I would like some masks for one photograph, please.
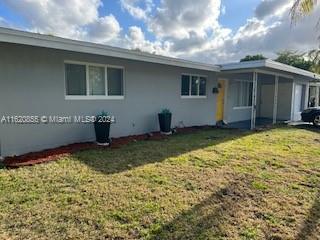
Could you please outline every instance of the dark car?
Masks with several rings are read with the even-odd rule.
[[[305,110],[301,113],[302,120],[305,122],[311,122],[316,126],[320,126],[320,107],[315,107],[317,108],[309,108]]]

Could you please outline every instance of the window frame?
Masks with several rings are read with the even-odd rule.
[[[63,64],[64,80],[65,96],[65,100],[121,100],[125,99],[125,67],[116,65],[105,64],[89,62],[85,62],[69,60],[65,60]],[[68,95],[67,92],[67,82],[65,68],[65,64],[67,64],[84,65],[86,69],[86,95]],[[90,91],[89,84],[90,81],[89,76],[89,66],[98,67],[104,67],[105,75],[105,95],[90,95]],[[122,69],[122,95],[116,96],[109,96],[108,93],[108,82],[107,69],[109,68]]]
[[[180,95],[181,99],[206,99],[207,97],[207,88],[208,76],[206,75],[199,74],[181,73],[180,78]],[[206,94],[204,95],[199,95],[200,93],[200,84],[198,84],[198,95],[191,95],[192,77],[197,77],[199,81],[201,77],[206,79],[206,88],[205,86],[206,92],[205,90]],[[183,95],[181,94],[182,82],[182,76],[189,76],[189,95]]]

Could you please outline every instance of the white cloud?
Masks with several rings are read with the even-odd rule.
[[[116,19],[113,15],[109,15],[109,16],[102,17],[98,19],[94,22],[90,24],[87,26],[88,32],[86,32],[86,36],[89,40],[100,43],[110,42],[111,41],[119,36],[121,29],[120,25]]]
[[[100,16],[98,10],[102,3],[101,0],[65,0],[3,0],[11,9],[24,18],[29,25],[29,30],[66,37],[115,45],[127,48],[136,49],[147,52],[184,58],[205,62],[216,63],[240,60],[244,55],[261,53],[268,57],[273,57],[275,52],[286,49],[291,49],[303,51],[318,47],[317,37],[320,33],[315,28],[320,12],[319,6],[313,15],[304,19],[294,27],[291,26],[289,13],[293,0],[262,0],[254,12],[253,18],[248,19],[246,23],[238,29],[233,30],[220,26],[219,15],[229,13],[221,4],[221,0],[161,0],[159,6],[155,7],[153,0],[120,0],[121,7],[135,18],[143,22],[147,27],[148,34],[154,34],[154,40],[147,39],[142,29],[137,26],[131,26],[127,33],[123,33],[119,23],[114,15]],[[7,26],[8,22],[0,17],[0,25]]]
[[[99,8],[102,4],[101,0],[70,0],[66,1],[62,0],[22,0],[18,1],[12,0],[3,0],[5,4],[15,11],[17,13],[23,17],[30,26],[31,31],[48,34],[52,34],[64,37],[78,39],[87,39],[92,41],[105,42],[116,36],[120,31],[119,24],[113,15],[100,17],[98,11]],[[110,37],[105,36],[107,31],[110,36]],[[87,35],[92,33],[92,39]]]
[[[246,24],[243,26],[241,26],[233,37],[234,41],[239,41],[254,37],[257,38],[267,34],[273,26],[267,26],[264,21],[259,20],[255,18],[251,18],[253,19],[248,19]]]
[[[224,15],[226,14],[226,7],[227,6],[223,5],[221,7],[221,13],[219,14]]]
[[[285,12],[292,7],[293,3],[293,1],[291,0],[263,0],[257,7],[255,11],[255,15],[258,19],[262,19],[273,16],[281,16]]]
[[[140,19],[146,20],[148,18],[148,14],[150,14],[152,10],[153,6],[153,4],[152,0],[120,0],[121,6],[124,10],[126,10],[129,14],[135,18]]]
[[[218,19],[220,14],[221,4],[221,0],[188,0],[180,1],[162,0],[160,5],[155,14],[155,16],[150,19],[149,24],[149,28],[156,36],[161,37],[170,37],[178,39],[182,39],[190,37],[191,34],[195,34],[199,36],[205,36],[207,31],[214,29],[219,27]]]
[[[10,25],[4,18],[0,17],[0,27],[9,27]]]
[[[249,54],[254,54],[261,53],[268,57],[275,58],[275,53],[284,50],[297,50],[303,52],[319,47],[319,42],[317,37],[319,33],[316,28],[316,24],[320,13],[320,8],[319,6],[311,16],[306,18],[295,26],[291,26],[291,20],[289,14],[290,8],[289,8],[277,17],[273,16],[273,21],[260,20],[256,18],[248,19],[246,24],[241,27],[227,38],[222,45],[202,50],[192,55],[193,56],[187,54],[184,56],[201,61],[224,62],[236,61]],[[271,11],[268,16],[264,14],[264,18],[269,18]]]
[[[152,53],[164,55],[171,55],[169,51],[170,51],[170,43],[165,41],[156,41],[152,42],[148,40],[145,39],[145,36],[140,27],[135,26],[131,26],[128,33],[125,37],[125,40],[123,44],[128,48],[142,51]]]

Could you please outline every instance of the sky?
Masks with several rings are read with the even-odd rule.
[[[320,30],[316,26],[320,13],[320,7],[317,7],[313,14],[292,25],[290,17],[290,10],[292,6],[292,0],[80,0],[0,0],[0,26],[79,40],[92,42],[130,49],[138,49],[143,51],[162,55],[215,64],[236,61],[250,54],[262,54],[269,58],[274,58],[277,52],[285,50],[292,50],[302,53],[319,47],[319,40]]]

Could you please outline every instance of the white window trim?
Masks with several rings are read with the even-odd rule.
[[[239,110],[252,109],[252,106],[241,106],[237,107],[233,107],[234,110]]]
[[[189,76],[189,95],[181,95],[181,88],[180,91],[180,95],[181,99],[206,99],[207,97],[207,87],[208,77],[207,75],[195,74],[186,73],[182,73],[180,79],[181,81],[183,75],[188,76]],[[192,77],[196,77],[200,79],[200,77],[206,78],[206,95],[191,95]],[[198,86],[198,94],[200,94],[200,83]],[[182,81],[181,84],[182,86]]]
[[[64,78],[65,96],[65,100],[121,100],[125,99],[125,68],[122,66],[103,64],[88,62],[84,62],[68,60],[65,60],[63,65],[64,73]],[[67,95],[66,80],[65,68],[65,64],[73,64],[82,65],[86,67],[86,95]],[[105,95],[90,95],[89,80],[89,66],[100,67],[104,67],[105,71]],[[122,69],[122,87],[123,95],[116,96],[112,95],[108,95],[108,81],[107,70],[108,66],[110,68]]]
[[[206,96],[181,96],[182,99],[205,99],[208,97]]]
[[[247,106],[234,106],[233,109],[236,110],[241,110],[252,109],[252,102],[251,105]],[[236,79],[235,82],[239,82],[244,83],[242,82],[250,83],[252,84],[253,82],[249,80],[246,80]],[[249,88],[250,90],[250,87]],[[250,97],[249,98],[250,100]]]
[[[82,96],[76,95],[68,96],[69,95],[65,96],[65,100],[123,100],[124,98],[124,96],[97,96],[99,95],[95,96]]]

